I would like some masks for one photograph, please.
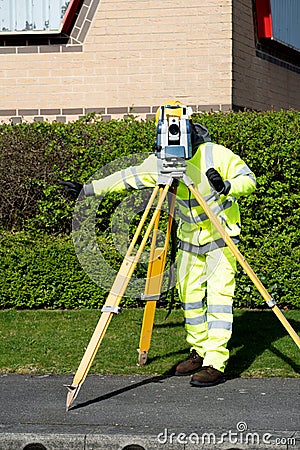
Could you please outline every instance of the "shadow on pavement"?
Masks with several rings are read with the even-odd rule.
[[[172,377],[172,375],[168,374],[166,375],[154,376],[138,382],[136,383],[131,383],[131,384],[120,389],[115,390],[95,398],[85,402],[81,403],[79,403],[69,409],[70,411],[86,407],[93,404],[106,400],[121,394],[151,383],[158,383],[168,378]]]

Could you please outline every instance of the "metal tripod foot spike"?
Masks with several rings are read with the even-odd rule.
[[[68,411],[70,407],[76,398],[79,392],[81,385],[77,384],[79,385],[64,385],[68,390],[68,392],[66,402],[66,411]]]
[[[142,366],[146,364],[148,357],[148,352],[146,350],[142,351],[139,349],[137,349],[139,355],[138,356],[138,366]]]

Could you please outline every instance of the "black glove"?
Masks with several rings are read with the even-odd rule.
[[[75,199],[78,197],[83,187],[83,184],[76,182],[72,182],[68,180],[66,181],[61,181],[60,184],[64,186],[67,193]]]
[[[224,193],[225,189],[225,184],[221,176],[217,170],[213,168],[211,168],[207,170],[206,175],[211,186],[215,189],[218,194],[220,194]]]

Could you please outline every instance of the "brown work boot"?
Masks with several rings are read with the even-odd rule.
[[[198,355],[195,349],[192,349],[188,358],[185,360],[181,362],[176,366],[175,373],[176,376],[180,376],[189,375],[194,373],[202,367],[203,362],[203,358]]]
[[[208,387],[216,385],[225,382],[224,374],[218,370],[213,368],[212,366],[203,366],[200,370],[200,371],[194,374],[191,379],[190,383],[192,386],[203,387]]]

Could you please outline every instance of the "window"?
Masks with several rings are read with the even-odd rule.
[[[271,0],[271,12],[273,32],[273,39],[300,51],[300,4],[299,0],[292,0],[286,1],[278,0]]]
[[[67,1],[63,0],[0,0],[0,34],[33,34],[31,33],[43,34],[62,33],[62,31],[66,31],[71,22],[79,2],[76,0]]]
[[[272,62],[279,63],[289,69],[299,72],[300,64],[300,4],[299,0],[256,0],[254,13],[255,17],[257,41],[257,55]]]
[[[100,0],[0,0],[0,54],[19,53],[79,52],[83,51],[82,43],[83,44],[91,24],[93,18],[98,8]]]
[[[256,9],[258,29],[258,38],[271,39],[277,42],[291,47],[297,50],[300,50],[300,4],[299,0],[257,0],[256,5]]]

